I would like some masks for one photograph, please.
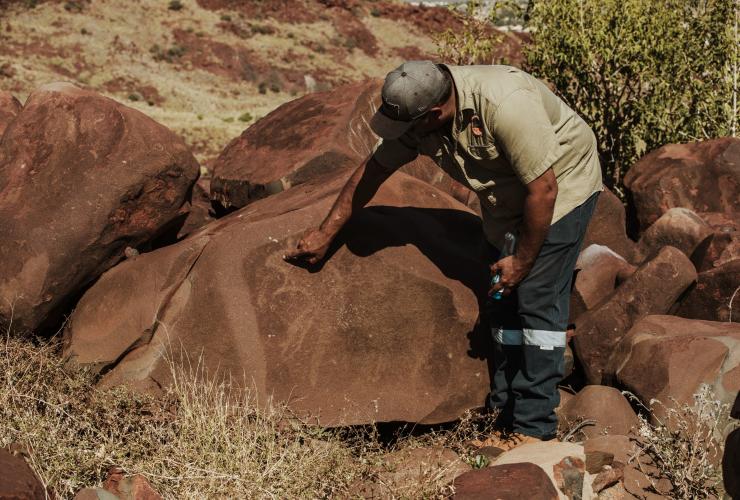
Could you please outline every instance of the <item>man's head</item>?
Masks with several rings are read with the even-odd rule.
[[[381,94],[382,100],[381,106],[371,120],[370,125],[375,133],[385,139],[396,139],[412,128],[420,134],[424,134],[441,127],[450,121],[454,115],[453,85],[451,77],[445,70],[430,61],[411,61],[403,64],[389,73],[386,77]]]

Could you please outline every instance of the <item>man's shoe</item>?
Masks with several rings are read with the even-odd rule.
[[[519,433],[510,433],[508,441],[509,447],[504,449],[507,451],[518,447],[526,444],[533,443],[541,442],[543,439],[536,437],[527,435]]]
[[[501,434],[496,433],[483,440],[474,440],[470,441],[470,445],[475,448],[493,447],[508,451],[524,444],[533,443],[543,441],[539,438],[519,433]]]

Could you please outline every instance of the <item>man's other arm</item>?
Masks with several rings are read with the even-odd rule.
[[[548,168],[543,174],[526,184],[527,192],[524,203],[523,220],[515,254],[501,259],[491,267],[492,273],[501,273],[501,278],[498,284],[494,285],[488,293],[494,293],[500,289],[504,289],[504,295],[508,294],[508,290],[517,285],[527,276],[534,264],[549,230],[553,215],[558,189],[555,175],[552,168]]]

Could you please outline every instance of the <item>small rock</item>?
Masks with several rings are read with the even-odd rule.
[[[614,467],[608,467],[597,475],[592,484],[593,493],[598,493],[618,483],[624,476],[622,467],[612,468]]]
[[[468,472],[454,479],[455,500],[489,500],[494,498],[498,500],[519,500],[523,499],[536,500],[555,500],[559,498],[558,493],[548,476],[542,468],[532,463],[524,462],[493,466]]]
[[[36,475],[24,459],[11,453],[4,449],[0,449],[0,499],[15,500],[44,500],[46,496],[44,487]]]
[[[681,299],[675,313],[676,315],[687,318],[726,322],[727,321],[740,322],[740,292],[736,293],[733,305],[738,303],[738,307],[734,307],[734,313],[730,308],[730,303],[734,294],[740,285],[740,258],[725,263],[718,267],[699,273],[697,281]]]
[[[607,433],[612,434],[627,435],[638,423],[638,418],[627,400],[620,391],[612,387],[596,385],[588,385],[565,404],[559,414],[559,419],[563,428],[567,430],[582,421],[593,420],[595,424],[582,427],[576,435],[584,438],[592,438]]]
[[[109,471],[106,479],[103,484],[103,489],[115,495],[121,500],[162,500],[162,496],[154,490],[145,477],[139,474],[126,477],[122,469],[117,467],[113,467]]]
[[[583,487],[585,468],[585,464],[580,458],[572,457],[566,457],[553,467],[553,475],[557,486],[564,495],[570,500],[582,500],[583,496]]]
[[[654,255],[664,246],[672,246],[682,251],[692,262],[698,268],[702,263],[714,233],[714,229],[692,211],[686,208],[676,207],[667,211],[650,226],[641,237],[636,247],[634,256],[636,261],[640,262]]]
[[[571,299],[570,321],[574,322],[582,313],[597,306],[613,293],[615,288],[635,272],[636,267],[630,264],[621,256],[607,247],[595,244],[587,247],[581,252],[576,264],[577,273],[575,279]]]
[[[613,453],[602,451],[594,451],[590,452],[586,452],[586,470],[592,474],[597,474],[604,470],[605,467],[611,466],[614,462],[614,457]]]
[[[620,463],[625,464],[630,462],[637,449],[635,442],[627,436],[621,435],[607,435],[589,439],[584,442],[584,449],[586,460],[587,471],[591,472],[592,468],[589,463],[589,456],[593,457],[597,461],[599,456],[613,456],[611,466],[615,463]],[[596,461],[592,466],[596,467]]]
[[[614,485],[603,490],[598,494],[598,500],[632,500],[637,498],[626,490],[621,480]]]

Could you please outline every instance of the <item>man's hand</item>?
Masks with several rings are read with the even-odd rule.
[[[320,228],[309,230],[298,243],[295,250],[288,253],[284,256],[285,260],[304,260],[310,264],[316,264],[324,257],[335,235],[329,234]]]
[[[500,278],[499,282],[491,286],[488,293],[490,297],[499,290],[503,290],[502,293],[505,297],[511,293],[511,289],[519,284],[527,275],[531,269],[531,266],[528,266],[514,255],[502,258],[491,266],[491,270],[492,276],[498,273],[500,274]]]

